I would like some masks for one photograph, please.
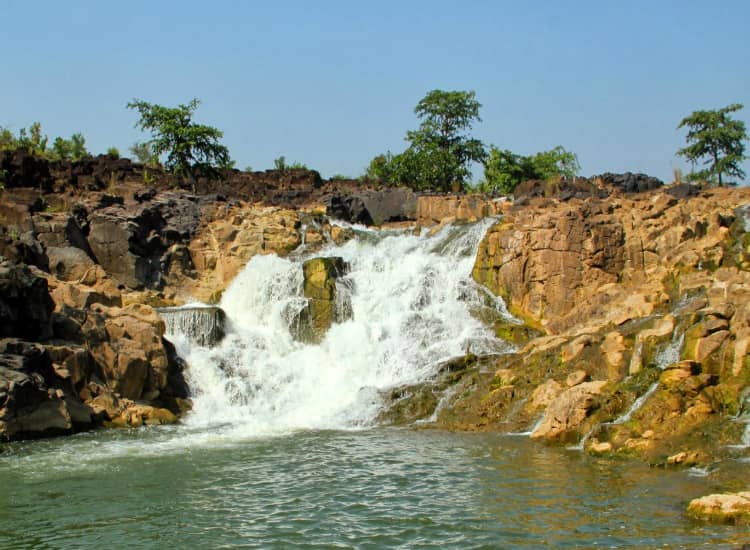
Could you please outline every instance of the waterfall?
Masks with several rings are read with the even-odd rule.
[[[166,328],[166,334],[184,338],[191,342],[200,346],[209,346],[217,344],[223,338],[225,329],[225,312],[218,307],[199,304],[190,304],[186,306],[155,308],[165,322]]]
[[[643,394],[636,399],[626,413],[625,413],[610,423],[610,424],[615,425],[622,424],[630,420],[635,412],[639,410],[648,399],[656,390],[658,386],[658,382],[654,382]]]
[[[305,344],[294,339],[289,328],[307,303],[302,294],[302,262],[309,258],[302,254],[283,259],[274,255],[254,256],[223,294],[221,305],[227,316],[227,335],[219,345],[209,348],[182,341],[176,347],[189,366],[185,373],[193,393],[194,407],[185,423],[195,426],[224,426],[249,436],[300,429],[331,428],[353,428],[370,425],[381,407],[380,392],[391,387],[424,381],[436,374],[439,363],[464,354],[467,348],[477,354],[507,351],[507,346],[470,313],[473,307],[486,306],[486,298],[470,277],[478,245],[493,219],[486,219],[474,224],[447,226],[434,235],[355,229],[356,238],[339,247],[330,244],[316,255],[341,257],[351,267],[341,281],[351,313],[348,320],[332,325],[319,344]]]
[[[676,363],[680,360],[682,348],[684,343],[685,333],[675,331],[669,344],[655,356],[656,365],[663,370],[670,365]]]

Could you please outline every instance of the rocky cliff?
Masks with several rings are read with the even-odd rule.
[[[464,389],[440,415],[440,424],[450,428],[530,432],[531,438],[577,444],[594,453],[637,455],[663,465],[703,465],[718,457],[748,453],[745,447],[730,447],[747,438],[745,425],[737,420],[747,406],[747,389],[750,385],[750,243],[747,214],[750,189],[724,189],[685,194],[679,187],[633,195],[558,199],[533,198],[507,210],[504,218],[488,231],[480,247],[474,270],[474,278],[505,299],[510,309],[528,329],[540,331],[541,337],[521,339],[518,352],[487,361],[459,382]],[[508,334],[508,324],[497,325],[498,334]]]

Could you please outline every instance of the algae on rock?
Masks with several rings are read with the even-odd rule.
[[[303,265],[303,293],[308,302],[299,313],[296,326],[292,328],[296,338],[307,343],[320,343],[328,329],[335,323],[344,321],[352,317],[351,303],[343,288],[344,284],[341,280],[349,268],[341,257],[319,257],[305,261]]]

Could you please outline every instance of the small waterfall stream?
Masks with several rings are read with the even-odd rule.
[[[250,435],[319,428],[353,428],[370,425],[381,407],[380,392],[392,387],[424,381],[435,375],[439,363],[464,354],[468,348],[475,354],[504,352],[509,347],[471,314],[472,308],[488,306],[486,295],[470,277],[479,242],[494,219],[486,219],[474,224],[447,226],[434,235],[369,230],[355,227],[357,237],[341,247],[330,245],[316,256],[340,256],[351,268],[341,280],[351,312],[349,320],[332,325],[319,344],[307,344],[296,341],[289,329],[307,300],[302,296],[302,262],[310,257],[303,254],[283,259],[273,255],[254,257],[224,293],[220,306],[227,314],[226,337],[211,349],[174,333],[182,329],[170,324],[169,335],[189,365],[186,375],[193,393],[194,409],[185,422],[195,427],[223,425]],[[501,300],[497,301],[498,315],[508,315]]]

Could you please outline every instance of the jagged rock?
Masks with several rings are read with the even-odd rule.
[[[194,278],[176,277],[181,290],[199,301],[212,303],[254,255],[274,253],[284,257],[302,243],[299,229],[300,217],[306,212],[289,210],[273,207],[253,205],[232,206],[227,204],[216,205],[206,216],[212,220],[189,242],[188,249],[195,273]]]
[[[48,192],[52,190],[53,179],[50,174],[49,165],[47,161],[29,153],[26,148],[19,148],[15,150],[4,150],[0,151],[0,170],[5,171],[4,184],[6,188],[27,187],[31,187],[39,189],[41,191]]]
[[[538,439],[553,439],[563,436],[567,432],[580,426],[590,413],[590,411],[599,405],[598,399],[607,383],[606,381],[585,382],[564,391],[550,403],[546,410],[542,421],[531,434],[531,438]]]
[[[418,225],[425,227],[440,224],[447,220],[462,222],[472,222],[486,217],[499,215],[511,204],[507,201],[502,199],[494,199],[473,195],[421,195],[417,197],[416,212],[416,218]]]
[[[34,274],[25,265],[14,265],[5,260],[0,260],[0,336],[12,336],[34,341],[45,340],[51,336],[51,316],[54,305],[48,291],[47,281],[43,278]]]
[[[414,220],[417,216],[417,198],[413,191],[407,188],[388,188],[375,191],[363,191],[348,195],[335,195],[329,199],[327,206],[327,214],[331,217],[355,223],[367,225],[381,225],[386,222]]]
[[[558,179],[548,181],[544,180],[530,180],[520,183],[513,191],[513,197],[517,203],[523,203],[534,197],[554,198],[565,201],[575,198],[584,199],[593,197],[598,198],[605,198],[610,195],[608,190],[595,182],[582,178],[577,177],[570,179]]]
[[[341,257],[326,257],[307,260],[303,265],[303,293],[309,302],[300,313],[295,335],[301,340],[307,342],[320,342],[327,331],[334,322],[341,322],[351,316],[351,308],[341,301],[337,287],[337,280],[344,276],[348,268]]]
[[[81,327],[85,339],[93,357],[101,370],[107,386],[122,397],[138,400],[145,395],[154,400],[167,385],[170,361],[162,339],[165,329],[164,323],[152,307],[134,304],[123,308],[113,307],[109,308],[96,304],[90,308],[85,322]]]
[[[750,491],[745,492],[718,494],[712,494],[692,500],[687,507],[687,513],[698,518],[722,523],[743,524],[750,522]]]
[[[506,212],[504,218],[488,231],[480,245],[473,273],[475,279],[506,299],[512,312],[554,334],[560,334],[574,327],[592,326],[592,330],[607,324],[619,325],[650,314],[670,300],[666,281],[680,273],[680,285],[685,291],[689,285],[710,286],[711,277],[699,270],[704,265],[721,265],[737,201],[742,199],[727,193],[706,191],[688,201],[680,201],[665,193],[657,192],[613,196],[605,201],[595,198],[555,203],[532,203],[523,207],[515,206]]]
[[[80,280],[89,269],[93,268],[95,264],[91,258],[81,249],[68,246],[69,247],[47,247],[46,253],[48,258],[49,271],[59,279],[66,281]]]
[[[77,215],[65,212],[42,212],[32,216],[34,235],[46,248],[53,247],[67,247],[71,246],[83,250],[90,258],[94,258],[87,239],[87,235]]]
[[[663,186],[663,182],[657,178],[640,173],[635,173],[628,172],[621,174],[606,173],[593,177],[617,188],[623,192],[628,193],[641,193],[650,190],[658,189]]]
[[[15,439],[47,435],[72,431],[75,421],[82,423],[89,423],[91,418],[78,413],[73,419],[68,407],[65,393],[61,388],[49,356],[41,345],[13,339],[2,339],[0,343],[0,438]]]
[[[569,374],[566,378],[565,383],[567,387],[573,387],[578,385],[588,380],[590,377],[586,371],[582,370],[578,370]]]
[[[563,386],[558,382],[556,380],[550,379],[541,384],[533,391],[529,400],[529,406],[533,409],[540,409],[545,408],[557,398],[563,390]]]

